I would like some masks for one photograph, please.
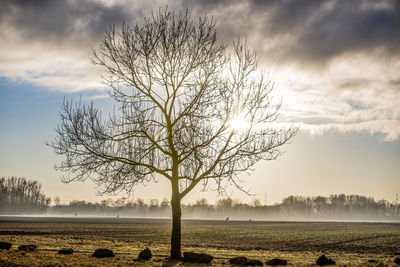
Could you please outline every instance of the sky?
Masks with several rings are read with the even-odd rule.
[[[105,112],[112,110],[114,104],[107,94],[107,87],[101,83],[102,68],[90,64],[91,49],[97,47],[104,36],[104,31],[109,25],[138,24],[153,11],[166,6],[171,10],[189,10],[194,19],[206,13],[215,20],[219,40],[231,45],[238,37],[247,38],[248,45],[256,51],[260,66],[275,83],[275,94],[283,100],[279,120],[299,125],[300,130],[292,143],[283,147],[284,154],[276,161],[258,162],[251,174],[242,174],[243,186],[253,194],[247,195],[231,188],[227,195],[249,203],[255,197],[268,204],[276,202],[289,195],[311,196],[337,194],[357,194],[395,201],[400,189],[400,2],[367,0],[341,1],[328,0],[214,1],[180,1],[32,0],[2,0],[0,4],[0,145],[0,176],[21,176],[41,182],[45,194],[52,197],[59,196],[64,204],[75,199],[91,201],[122,196],[97,196],[94,184],[89,181],[63,184],[59,178],[66,174],[55,171],[54,165],[62,161],[45,143],[54,139],[60,108],[64,98],[91,101]],[[137,186],[131,196],[145,199],[171,197],[168,182],[159,177],[156,182]],[[206,193],[196,189],[185,198],[183,202],[192,202],[205,196],[212,203],[220,196],[210,188]]]

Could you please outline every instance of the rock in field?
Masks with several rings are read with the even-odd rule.
[[[0,242],[0,250],[9,250],[11,248],[12,244],[7,242]]]
[[[252,259],[247,259],[247,258],[243,256],[238,256],[240,257],[231,258],[229,261],[229,262],[231,265],[242,266],[263,266],[263,263],[260,261]]]
[[[28,245],[20,245],[18,248],[19,251],[23,251],[30,252],[35,251],[37,250],[37,246],[32,244]]]
[[[323,254],[316,260],[316,264],[320,266],[331,265],[335,265],[336,263],[335,261],[329,258],[328,258]]]
[[[66,255],[71,254],[73,253],[73,249],[71,248],[63,248],[59,250],[58,253],[58,254],[62,254]]]
[[[184,255],[183,260],[184,262],[197,263],[203,263],[210,264],[214,257],[210,255],[202,253],[185,252],[183,253]]]
[[[140,260],[147,260],[152,258],[152,254],[149,248],[147,248],[145,249],[139,253],[138,258]]]
[[[106,249],[95,249],[97,250],[93,253],[92,257],[101,258],[108,258],[113,257],[115,256],[112,250]]]
[[[267,261],[266,260],[266,265],[272,266],[277,265],[287,265],[287,260],[280,259],[278,258],[274,258],[274,259]]]
[[[400,265],[400,258],[399,257],[394,259],[394,263]]]
[[[231,258],[229,261],[230,264],[233,265],[246,265],[247,261],[247,258],[242,256],[238,256],[240,257]]]

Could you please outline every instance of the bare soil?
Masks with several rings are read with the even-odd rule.
[[[400,223],[327,222],[283,222],[237,221],[183,220],[182,233],[182,251],[204,252],[214,256],[213,266],[228,266],[229,259],[236,256],[244,256],[264,262],[276,257],[288,260],[292,266],[315,266],[315,260],[323,253],[336,261],[339,266],[396,266],[393,262],[395,257],[400,257]],[[170,220],[161,219],[110,218],[56,217],[26,217],[0,216],[0,241],[13,243],[12,249],[0,251],[0,266],[162,266],[168,256],[170,233]],[[90,257],[96,248],[107,248],[113,250],[116,257],[109,259],[98,259]],[[148,262],[136,261],[138,253],[146,247],[150,248],[154,257]],[[34,244],[38,246],[38,252],[18,252],[17,247],[23,244]],[[74,248],[73,255],[57,255],[60,248]],[[175,266],[186,266],[181,262]]]

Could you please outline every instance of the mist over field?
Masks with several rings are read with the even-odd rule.
[[[181,204],[183,219],[220,220],[230,221],[235,220],[247,221],[268,220],[318,220],[322,221],[347,220],[370,221],[400,221],[400,204],[396,202],[390,202],[386,200],[375,200],[374,198],[357,195],[334,194],[329,196],[316,196],[312,197],[294,196],[288,196],[279,203],[268,205],[255,198],[249,203],[244,203],[240,199],[226,198],[220,198],[214,203],[209,203],[206,198],[199,199],[193,203]],[[83,200],[74,200],[67,203],[62,203],[60,197],[56,196],[52,199],[43,193],[39,182],[20,177],[0,178],[0,215],[32,216],[81,217],[138,218],[171,218],[171,205],[167,197],[161,200],[153,199],[146,201],[140,198],[130,198],[122,197],[115,199],[110,198],[97,202],[90,202]]]
[[[394,221],[392,222],[400,221],[400,205],[383,200],[379,201],[375,201],[371,198],[356,196],[333,195],[328,198],[322,197],[311,198],[295,197],[291,196],[284,199],[282,203],[271,205],[262,205],[256,198],[253,204],[241,203],[237,200],[233,200],[229,198],[219,200],[213,205],[207,203],[205,199],[200,200],[195,203],[182,205],[182,219],[236,221],[247,221],[251,222],[260,221]],[[20,213],[8,208],[8,212],[1,210],[0,215],[10,215],[23,217],[27,216],[83,218],[86,217],[95,217],[116,218],[115,222],[123,218],[135,218],[166,219],[170,220],[171,216],[171,209],[169,202],[165,201],[158,204],[156,200],[152,200],[147,204],[141,199],[134,202],[128,202],[122,205],[120,199],[114,202],[104,201],[101,203],[93,203],[82,201],[75,201],[71,202],[67,205],[62,205],[50,206],[40,212],[31,212],[20,209]],[[345,200],[345,203],[335,202],[341,199]],[[353,204],[349,200],[356,200]]]

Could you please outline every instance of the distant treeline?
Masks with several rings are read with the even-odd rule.
[[[320,196],[313,197],[291,196],[283,199],[281,203],[270,205],[262,205],[259,199],[255,199],[250,203],[242,203],[239,199],[225,198],[217,200],[215,204],[209,204],[206,198],[198,200],[194,203],[182,205],[182,213],[184,218],[201,218],[224,219],[228,217],[232,219],[250,220],[284,220],[291,219],[300,220],[304,219],[329,220],[335,219],[352,220],[400,220],[400,203],[391,203],[385,200],[378,201],[371,197],[355,195],[336,194],[328,197]],[[161,201],[154,199],[147,202],[139,198],[135,200],[123,197],[116,200],[109,199],[94,203],[75,200],[67,204],[62,204],[59,197],[54,198],[54,205],[50,206],[51,199],[42,193],[39,181],[32,181],[22,177],[0,177],[0,214],[33,214],[44,213],[56,215],[83,215],[149,217],[171,217],[170,202],[165,198]]]
[[[182,204],[182,213],[184,218],[205,218],[224,219],[229,216],[232,219],[258,220],[265,219],[272,220],[283,219],[323,219],[330,220],[334,219],[353,220],[400,220],[400,205],[383,200],[376,201],[374,198],[355,195],[348,195],[340,194],[327,197],[320,196],[314,197],[290,196],[282,200],[282,203],[270,205],[262,205],[258,199],[254,199],[251,204],[243,203],[239,200],[235,200],[230,198],[218,199],[214,205],[209,204],[205,198],[199,200],[192,204]],[[125,198],[120,198],[115,201],[111,199],[105,200],[99,203],[94,203],[82,201],[73,201],[66,205],[57,205],[50,208],[49,212],[59,214],[96,215],[150,217],[170,217],[170,209],[169,202],[166,198],[160,202],[156,199],[152,199],[147,203],[142,199],[139,198],[135,201]]]
[[[41,188],[41,184],[37,181],[28,180],[23,177],[9,177],[11,178],[0,177],[0,212],[3,214],[12,214],[31,213],[33,214],[46,212],[51,200],[43,194]]]

